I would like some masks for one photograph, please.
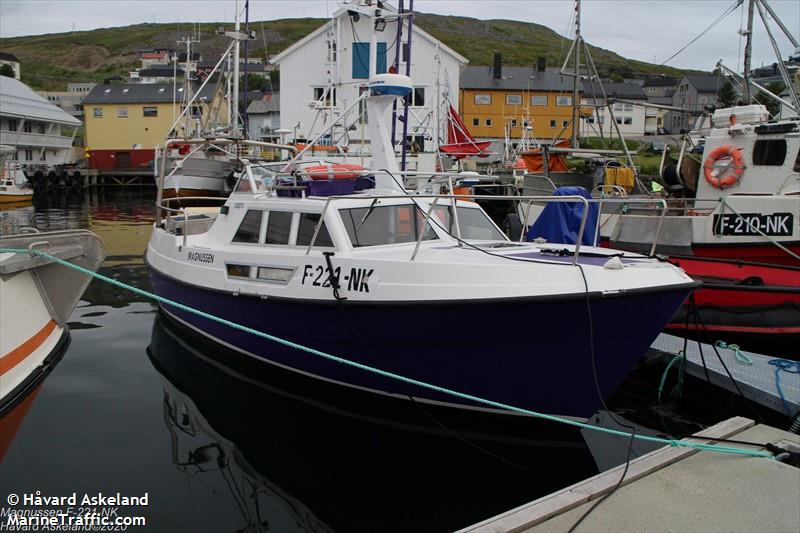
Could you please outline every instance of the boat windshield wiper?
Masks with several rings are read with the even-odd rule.
[[[373,211],[378,201],[378,198],[375,198],[370,205],[367,211],[360,221],[357,228],[356,227],[356,231],[360,229],[360,228]]]

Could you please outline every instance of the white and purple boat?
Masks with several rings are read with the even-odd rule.
[[[697,283],[680,269],[654,258],[606,249],[509,241],[478,204],[451,196],[437,197],[410,194],[403,187],[385,119],[392,102],[410,91],[411,79],[397,74],[372,75],[366,96],[374,164],[368,177],[300,181],[285,162],[271,173],[246,167],[235,189],[221,207],[171,208],[168,200],[162,202],[146,254],[155,291],[163,297],[265,333],[370,366],[479,397],[537,411],[586,418],[615,390]],[[194,331],[249,356],[315,378],[386,395],[471,408],[479,405],[387,378],[273,342],[165,304],[162,311]],[[361,187],[374,179],[374,188]]]

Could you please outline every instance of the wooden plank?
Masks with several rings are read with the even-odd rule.
[[[625,467],[623,464],[554,493],[461,530],[459,532],[515,532],[522,531],[606,494],[616,486]],[[698,449],[666,446],[631,461],[629,468],[622,486],[627,485],[645,476],[697,453]],[[715,438],[727,438],[737,434],[753,426],[755,421],[742,417],[734,417],[707,428],[696,435]],[[704,440],[684,439],[688,442],[708,443]]]

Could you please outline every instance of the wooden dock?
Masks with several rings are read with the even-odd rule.
[[[596,532],[674,531],[764,532],[800,532],[800,469],[778,461],[762,458],[699,451],[689,448],[667,446],[632,460],[622,486],[589,514],[575,531]],[[564,489],[461,530],[465,532],[521,532],[568,531],[597,499],[611,491],[617,484],[624,469],[622,465]],[[736,417],[717,424],[697,434],[708,437],[728,438],[750,442],[779,444],[782,448],[793,447],[800,452],[800,436],[768,426],[758,425],[746,418]]]

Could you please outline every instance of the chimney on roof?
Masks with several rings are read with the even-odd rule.
[[[538,57],[537,60],[536,68],[537,72],[545,72],[546,68],[546,58],[542,57]]]
[[[502,55],[499,53],[494,53],[493,79],[502,79]]]

